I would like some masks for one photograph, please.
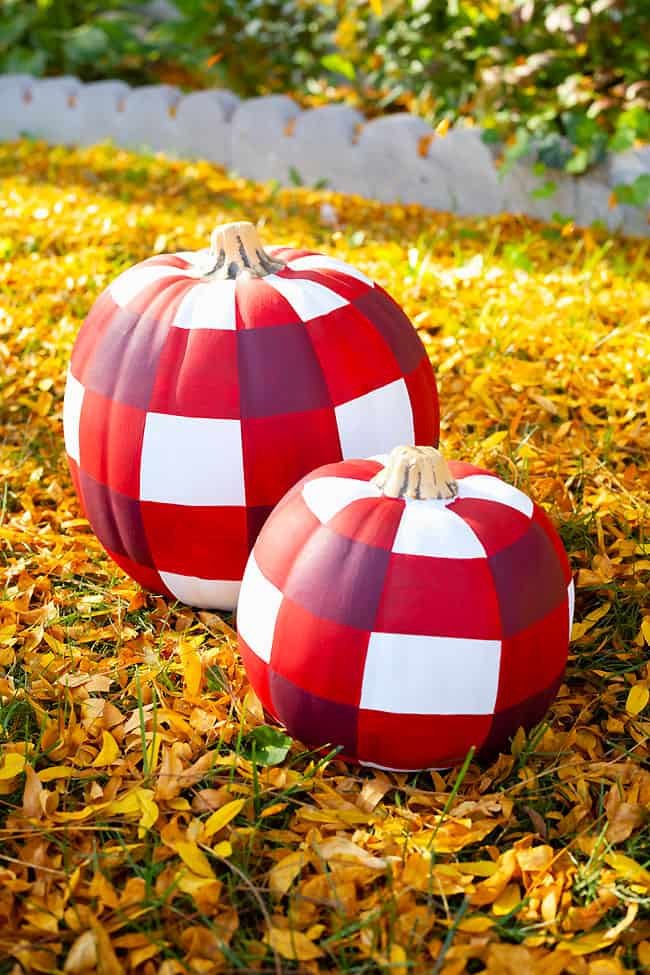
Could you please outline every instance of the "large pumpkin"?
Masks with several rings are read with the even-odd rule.
[[[503,746],[520,725],[528,729],[542,718],[558,690],[566,662],[573,606],[573,586],[568,561],[560,540],[545,512],[521,492],[487,471],[462,463],[446,463],[434,448],[395,448],[389,459],[351,460],[327,466],[310,474],[282,500],[260,533],[244,575],[237,616],[241,653],[252,685],[267,712],[302,741],[314,746],[339,745],[344,756],[364,763],[402,771],[459,764],[472,746],[489,755]]]
[[[249,550],[272,507],[295,482],[316,466],[346,457],[386,450],[404,439],[436,444],[439,425],[435,380],[425,349],[407,317],[385,291],[355,268],[330,257],[284,246],[264,251],[252,223],[238,223],[216,229],[210,250],[162,255],[146,260],[120,275],[96,301],[80,331],[73,350],[64,403],[65,443],[75,486],[91,525],[111,557],[142,586],[198,606],[233,609]]]

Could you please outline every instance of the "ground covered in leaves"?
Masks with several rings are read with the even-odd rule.
[[[650,541],[642,532],[650,491],[650,283],[644,243],[510,218],[459,220],[447,215],[228,178],[215,167],[140,157],[110,148],[74,152],[23,143],[0,147],[0,314],[0,972],[200,973],[301,971],[614,975],[650,967],[647,739]],[[577,574],[577,618],[566,681],[545,723],[490,765],[471,763],[460,772],[393,775],[365,772],[302,748],[266,726],[242,671],[231,620],[145,595],[109,561],[78,511],[62,448],[61,409],[67,359],[77,330],[94,299],[117,272],[155,251],[203,247],[215,223],[249,217],[260,219],[265,240],[314,247],[351,261],[384,283],[420,327],[439,378],[447,453],[493,467],[547,507],[558,525]]]

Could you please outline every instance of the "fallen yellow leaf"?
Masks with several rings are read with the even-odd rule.
[[[620,877],[633,883],[643,885],[650,889],[650,872],[644,868],[629,856],[619,853],[614,852],[606,854],[605,858],[606,862],[617,872]]]
[[[605,603],[591,611],[582,621],[573,623],[571,633],[571,641],[579,639],[591,629],[608,613],[611,607],[611,602],[605,602]]]
[[[92,930],[87,930],[77,937],[71,947],[65,962],[64,971],[70,975],[81,975],[81,973],[95,971],[98,963],[97,944],[95,934]]]
[[[484,451],[489,451],[494,449],[500,445],[508,437],[508,430],[499,430],[490,435],[482,442],[481,446]]]
[[[203,836],[207,839],[222,829],[233,819],[237,816],[245,804],[246,799],[238,799],[229,802],[213,813],[205,822],[203,826]]]
[[[290,853],[277,862],[271,869],[269,873],[269,888],[273,893],[281,895],[285,894],[308,861],[304,851],[295,851]]]
[[[0,767],[0,781],[8,780],[12,779],[24,771],[26,763],[26,759],[24,755],[14,752],[10,752],[5,755],[2,767]]]
[[[518,884],[509,884],[501,893],[493,903],[492,908],[493,913],[498,916],[510,914],[517,906],[521,901],[521,893]]]
[[[216,879],[214,873],[206,856],[196,844],[190,841],[178,840],[173,843],[172,847],[191,871],[199,876],[211,879]]]
[[[288,960],[303,961],[309,961],[323,956],[322,950],[316,945],[302,932],[283,929],[273,926],[268,929],[264,941],[268,944],[282,957]]]
[[[103,767],[112,765],[118,757],[120,753],[120,747],[112,735],[107,731],[102,731],[102,745],[100,750],[92,764],[95,767]]]
[[[639,715],[645,708],[650,698],[650,691],[647,685],[640,682],[633,685],[628,693],[625,708],[628,714],[635,716]]]

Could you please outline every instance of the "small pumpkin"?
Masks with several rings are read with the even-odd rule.
[[[112,558],[144,587],[205,608],[233,609],[250,548],[272,507],[293,484],[315,466],[350,456],[384,450],[406,437],[437,443],[439,424],[435,380],[425,349],[407,317],[385,291],[354,267],[325,255],[282,246],[265,251],[251,223],[234,223],[215,230],[210,249],[155,256],[122,273],[97,299],[80,331],[73,350],[64,403],[65,444],[75,486],[90,524]]]
[[[251,683],[266,711],[298,739],[312,746],[339,745],[345,757],[396,771],[448,767],[462,762],[471,746],[488,755],[502,748],[520,725],[527,729],[541,720],[557,692],[566,663],[573,608],[573,585],[567,555],[547,514],[526,495],[488,471],[463,463],[446,463],[439,451],[426,447],[398,447],[387,458],[348,460],[319,468],[291,490],[268,519],[252,551],[243,580],[237,616],[240,650]]]

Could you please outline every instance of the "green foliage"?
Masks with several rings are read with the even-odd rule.
[[[164,80],[191,86],[225,85],[245,96],[287,90],[309,102],[346,100],[371,113],[408,109],[435,123],[464,116],[473,118],[486,129],[486,140],[507,142],[506,163],[532,152],[543,165],[579,174],[600,162],[608,150],[621,151],[650,138],[649,96],[650,49],[643,35],[645,0],[474,0],[320,0],[170,0],[172,17],[156,21],[147,4],[110,0],[4,0],[0,9],[0,70],[41,73],[73,72],[86,79],[116,75],[137,82]]]
[[[146,15],[143,4],[126,3],[122,0],[0,0],[0,72],[24,72],[40,75],[72,73],[87,81],[108,77],[121,77],[128,81],[141,82],[155,79],[155,65],[165,59],[178,57],[179,53],[159,37],[152,19]]]

